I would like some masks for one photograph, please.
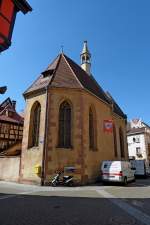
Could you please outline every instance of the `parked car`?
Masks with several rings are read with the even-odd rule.
[[[135,171],[131,166],[130,162],[126,161],[102,161],[101,167],[101,171],[102,181],[105,182],[117,182],[124,183],[125,186],[129,181],[133,181],[135,180],[135,176],[134,175]]]
[[[149,175],[150,175],[150,172],[149,161],[143,160],[130,160],[131,165],[134,169],[135,167],[135,176],[145,176],[145,177]]]

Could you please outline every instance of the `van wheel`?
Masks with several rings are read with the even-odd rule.
[[[134,175],[133,183],[134,182],[136,182],[136,179]]]
[[[124,180],[123,183],[125,187],[127,184],[127,177],[124,177]]]

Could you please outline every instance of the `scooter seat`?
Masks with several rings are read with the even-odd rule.
[[[62,176],[66,179],[70,177],[71,176]]]

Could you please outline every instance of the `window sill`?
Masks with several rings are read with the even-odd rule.
[[[36,146],[32,147],[28,147],[27,151],[28,149],[30,151],[31,150],[35,151],[33,150],[39,150],[39,146]]]
[[[68,151],[66,150],[70,151],[74,149],[73,148],[72,146],[66,147],[62,146],[64,147],[58,146],[55,148],[58,150],[63,150]]]
[[[96,148],[89,148],[90,152],[97,152],[99,150]]]

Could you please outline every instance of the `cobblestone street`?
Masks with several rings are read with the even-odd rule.
[[[100,186],[102,185],[70,188],[58,187],[54,188],[50,187],[42,187],[2,182],[0,184],[0,205],[1,210],[0,223],[2,225],[42,225],[91,225],[127,225],[131,224],[138,225],[150,224],[150,202],[149,198],[150,188],[150,178],[145,180],[139,180],[135,183],[128,184],[128,187],[116,186]]]

